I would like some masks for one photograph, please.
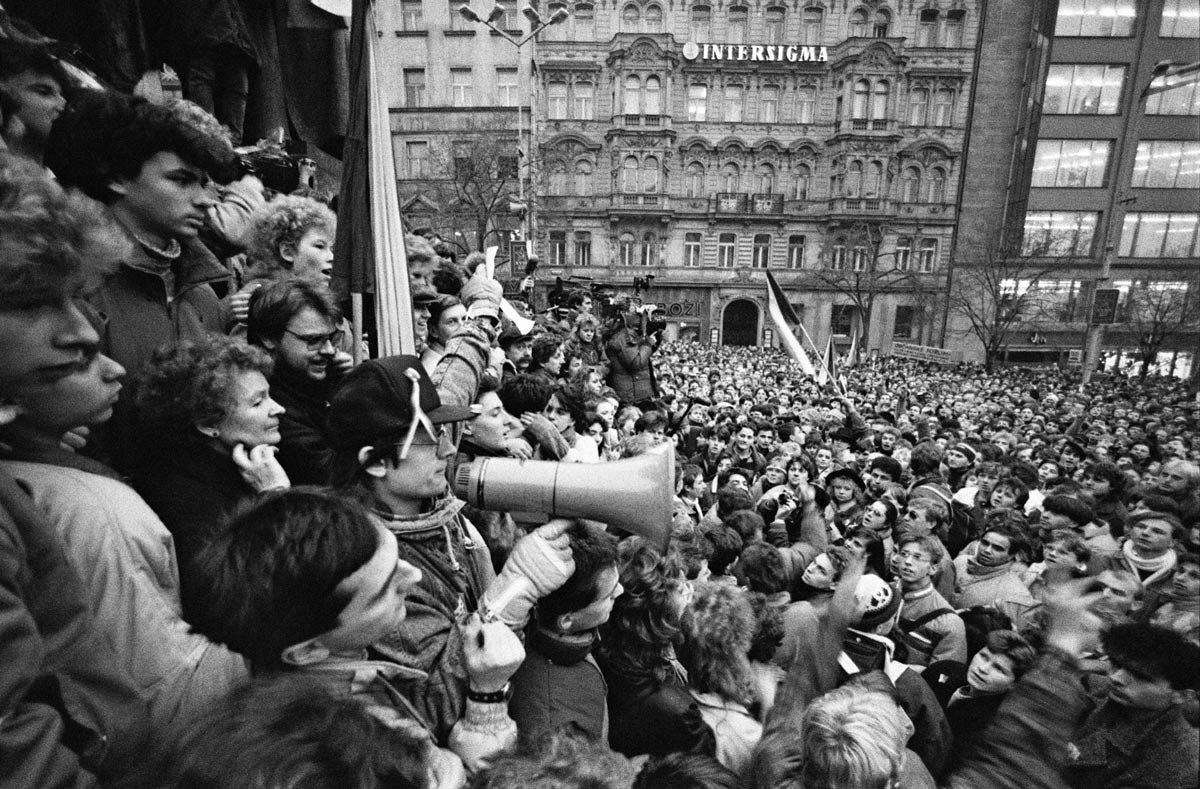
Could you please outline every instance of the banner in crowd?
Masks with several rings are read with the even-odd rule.
[[[950,351],[939,347],[893,341],[891,353],[894,356],[941,364],[955,364],[961,361],[962,355],[961,351]]]

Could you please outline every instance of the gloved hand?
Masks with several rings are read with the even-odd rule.
[[[468,315],[473,318],[486,317],[499,321],[500,305],[503,295],[503,289],[500,283],[487,275],[486,266],[479,266],[463,286],[459,294],[459,298],[468,308]]]
[[[514,629],[523,628],[533,607],[540,598],[562,586],[574,572],[574,563],[567,534],[572,522],[562,519],[554,519],[519,540],[506,561],[500,573],[485,593],[480,604],[480,610],[485,621],[500,620]]]
[[[484,623],[478,614],[473,614],[467,622],[461,626],[463,642],[463,654],[471,690],[480,693],[494,693],[503,689],[524,659],[525,653],[520,640],[513,631],[500,622]]]

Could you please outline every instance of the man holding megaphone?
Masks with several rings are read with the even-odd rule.
[[[348,374],[332,396],[329,417],[331,440],[335,447],[332,482],[364,499],[374,516],[397,537],[401,557],[422,570],[422,580],[408,596],[407,617],[376,649],[389,659],[427,673],[427,679],[415,681],[405,694],[427,721],[439,743],[444,745],[455,722],[463,715],[467,704],[497,704],[506,700],[508,675],[490,677],[486,683],[468,682],[463,657],[461,625],[476,611],[487,621],[502,621],[519,632],[538,599],[563,585],[575,570],[564,521],[551,521],[518,541],[498,575],[494,571],[483,537],[461,513],[464,503],[449,493],[445,466],[456,450],[447,427],[474,415],[469,406],[445,404],[416,356],[397,356],[367,361]]]

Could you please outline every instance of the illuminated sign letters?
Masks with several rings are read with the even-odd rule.
[[[692,60],[745,62],[788,62],[793,63],[816,62],[829,62],[828,47],[824,46],[725,44],[687,42],[681,50],[685,59]]]

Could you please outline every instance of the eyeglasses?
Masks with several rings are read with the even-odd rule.
[[[930,562],[931,558],[919,553],[908,551],[900,551],[897,555],[900,560],[911,560],[915,562]]]
[[[309,351],[316,351],[322,349],[326,343],[330,344],[336,349],[341,342],[344,336],[344,331],[340,330],[336,330],[327,334],[318,334],[304,335],[285,329],[285,333],[289,334],[301,341],[305,343]]]

